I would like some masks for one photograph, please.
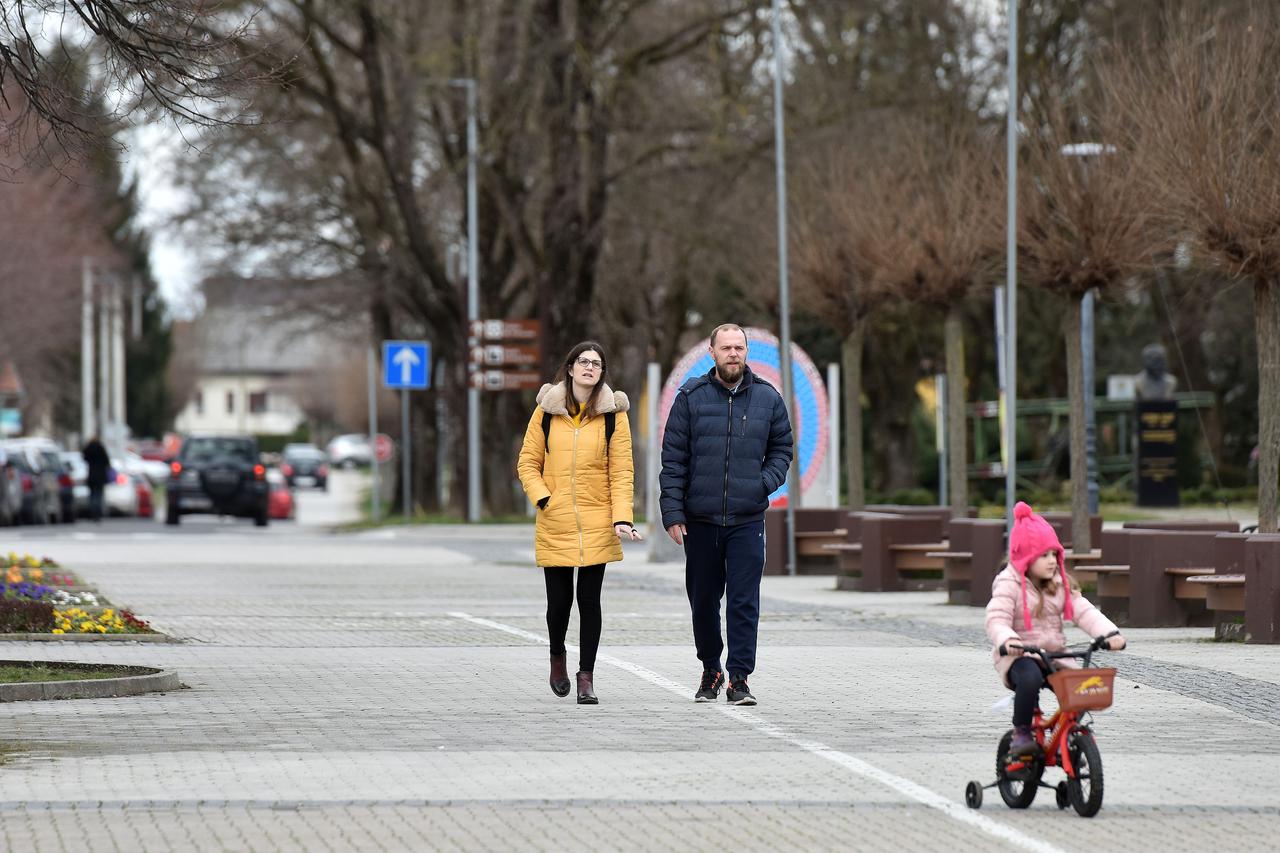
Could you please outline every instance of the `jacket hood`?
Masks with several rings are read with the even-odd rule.
[[[544,384],[537,394],[536,400],[539,407],[544,411],[553,415],[568,415],[566,383]],[[598,396],[591,415],[600,415],[612,412],[625,412],[629,410],[629,400],[624,392],[612,390],[606,383]]]

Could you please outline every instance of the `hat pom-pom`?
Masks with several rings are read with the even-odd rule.
[[[1015,520],[1024,520],[1030,517],[1033,513],[1032,509],[1027,503],[1019,501],[1014,508],[1014,516]]]

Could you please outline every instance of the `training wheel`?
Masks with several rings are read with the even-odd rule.
[[[1070,803],[1067,781],[1060,781],[1055,789],[1056,802],[1059,809],[1066,809]]]
[[[965,800],[967,806],[972,809],[980,809],[982,804],[983,796],[983,789],[981,784],[976,781],[971,781],[966,785]]]

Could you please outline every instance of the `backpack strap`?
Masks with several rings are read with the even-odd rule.
[[[616,412],[609,412],[604,414],[605,432],[605,448],[606,456],[608,456],[611,439],[616,427]],[[547,449],[549,449],[549,435],[553,417],[552,413],[544,411],[542,422],[542,430],[544,434],[544,443]]]

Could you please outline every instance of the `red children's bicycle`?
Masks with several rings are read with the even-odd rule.
[[[1047,679],[1059,702],[1059,709],[1046,720],[1038,707],[1034,713],[1032,729],[1042,752],[1031,759],[1011,758],[1008,753],[1013,731],[1007,731],[999,742],[996,759],[997,780],[985,786],[976,781],[969,781],[965,794],[966,805],[974,809],[981,808],[984,788],[997,787],[1006,806],[1022,810],[1031,805],[1040,787],[1055,790],[1058,808],[1065,809],[1069,803],[1080,816],[1093,817],[1101,808],[1104,789],[1102,759],[1093,734],[1091,712],[1111,707],[1113,699],[1115,668],[1096,668],[1091,666],[1093,653],[1107,646],[1107,638],[1101,637],[1087,645],[1054,652],[1024,644],[1023,651],[1040,657],[1050,674]],[[1067,778],[1054,786],[1042,782],[1044,769],[1057,766],[1063,768]],[[1052,661],[1067,658],[1081,659],[1082,667],[1055,670]]]

